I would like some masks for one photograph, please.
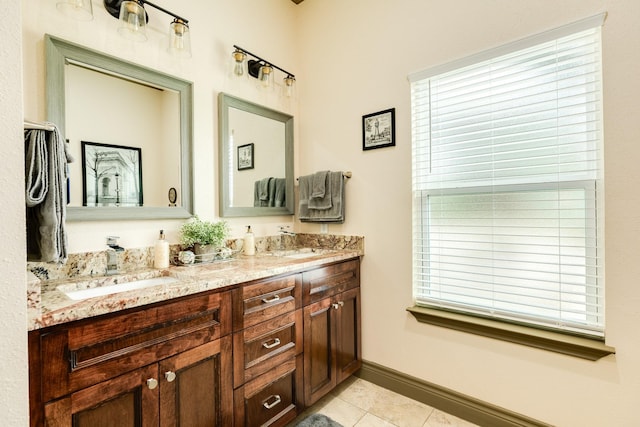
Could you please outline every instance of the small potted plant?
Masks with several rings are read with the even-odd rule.
[[[194,253],[205,260],[209,261],[214,259],[217,252],[224,246],[229,233],[229,225],[224,221],[213,222],[202,220],[196,215],[182,225],[180,229],[180,235],[181,243],[184,248],[193,248]],[[211,254],[209,257],[202,255]]]

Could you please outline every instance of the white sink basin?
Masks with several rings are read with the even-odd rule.
[[[165,276],[153,278],[133,281],[123,283],[113,284],[82,289],[68,289],[68,285],[62,285],[57,288],[61,291],[68,297],[73,300],[82,300],[95,297],[108,295],[132,290],[141,289],[149,287],[178,282],[179,280],[173,277]]]

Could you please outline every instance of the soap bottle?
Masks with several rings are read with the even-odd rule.
[[[245,255],[251,255],[249,256],[255,255],[255,238],[253,233],[251,230],[251,226],[247,226],[247,231],[244,237],[243,250]]]
[[[160,230],[159,239],[156,241],[154,251],[154,268],[169,268],[169,255],[170,251],[169,248],[169,244],[165,238],[164,230]]]

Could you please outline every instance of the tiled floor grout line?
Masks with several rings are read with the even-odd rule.
[[[321,413],[333,419],[345,427],[366,427],[382,425],[396,427],[471,427],[475,425],[416,401],[358,378],[351,378],[306,411],[287,427],[293,427],[305,417],[316,412]],[[374,424],[367,423],[368,414],[372,420]]]

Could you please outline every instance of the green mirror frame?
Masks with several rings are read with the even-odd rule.
[[[294,128],[293,116],[244,100],[240,99],[224,93],[220,93],[218,98],[219,130],[219,177],[220,217],[250,217],[284,215],[294,215],[294,162],[293,158],[294,148],[293,134]],[[284,123],[285,137],[284,145],[286,186],[285,191],[285,207],[237,207],[231,206],[229,175],[233,170],[234,165],[230,165],[227,156],[222,154],[229,152],[229,132],[229,108],[233,108]]]
[[[45,35],[46,79],[46,112],[47,120],[57,125],[64,136],[65,132],[65,64],[75,63],[98,71],[162,88],[173,90],[179,93],[180,103],[181,206],[171,207],[67,207],[67,220],[72,221],[160,219],[176,219],[189,218],[193,213],[193,83],[188,81],[105,54],[49,35]]]

